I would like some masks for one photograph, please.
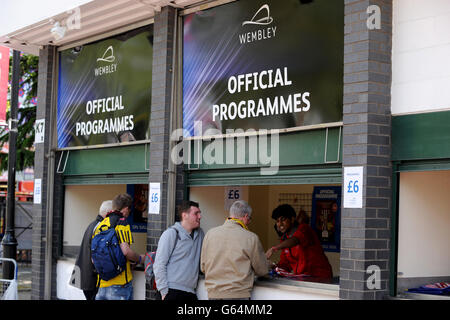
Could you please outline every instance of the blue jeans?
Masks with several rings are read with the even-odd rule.
[[[108,287],[100,288],[96,296],[95,300],[133,300],[133,288],[131,280],[130,282],[125,285],[113,285]]]

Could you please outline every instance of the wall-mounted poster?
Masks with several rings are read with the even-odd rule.
[[[59,67],[57,111],[57,131],[59,148],[79,146],[88,146],[144,140],[149,139],[149,129],[151,98],[153,42],[153,26],[142,27],[107,39],[61,51],[59,55]]]
[[[314,187],[312,202],[311,227],[315,230],[323,247],[324,251],[336,252],[340,252],[340,232],[341,202],[341,187],[329,186],[331,187]]]
[[[134,184],[132,185],[127,185],[127,192],[133,199],[133,206],[127,221],[130,225],[132,232],[136,232],[143,233],[147,232],[148,206],[148,197],[149,191],[148,184]]]
[[[295,127],[342,121],[343,77],[344,5],[342,0],[318,0],[310,1],[288,0],[241,0],[184,16],[183,69],[183,127],[190,136],[203,135],[208,128],[221,133],[233,133],[226,130],[246,129],[274,129]]]
[[[6,126],[6,115],[9,79],[9,67],[10,49],[7,47],[0,46],[0,126]]]

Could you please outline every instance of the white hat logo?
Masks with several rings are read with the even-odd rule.
[[[272,23],[273,22],[273,18],[270,15],[270,10],[268,4],[264,4],[255,14],[252,18],[251,20],[242,22],[242,26],[243,26],[247,24],[264,25],[268,25]],[[261,11],[264,11],[264,9],[267,14],[261,18],[260,18],[257,20],[255,20],[255,19]]]
[[[113,47],[111,46],[109,46],[104,53],[102,57],[97,59],[97,63],[99,61],[107,62],[111,62],[110,63],[115,61],[115,57],[113,51]],[[109,53],[109,56],[106,55]]]

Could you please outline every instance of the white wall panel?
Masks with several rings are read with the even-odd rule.
[[[446,0],[429,1],[425,0],[394,0],[393,21],[392,86],[392,114],[404,114],[446,110],[450,109],[449,89],[450,85],[450,27],[450,1]]]
[[[450,171],[435,171],[431,172],[409,172],[401,173],[400,180],[399,214],[398,267],[399,277],[417,277],[450,276],[450,234],[449,230],[450,222],[450,198],[448,194],[450,187]]]

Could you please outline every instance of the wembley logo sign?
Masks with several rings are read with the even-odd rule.
[[[100,76],[105,74],[109,74],[115,72],[117,69],[117,63],[113,63],[116,59],[114,55],[113,45],[112,47],[112,45],[107,48],[102,56],[102,57],[97,58],[96,62],[110,63],[106,65],[103,65],[94,69],[94,72],[95,76]]]
[[[265,26],[256,30],[246,32],[239,35],[240,44],[244,44],[268,39],[272,38],[276,36],[276,26],[270,26],[274,20],[270,15],[270,9],[268,4],[265,4],[259,8],[250,20],[242,22],[242,27],[248,25]]]

